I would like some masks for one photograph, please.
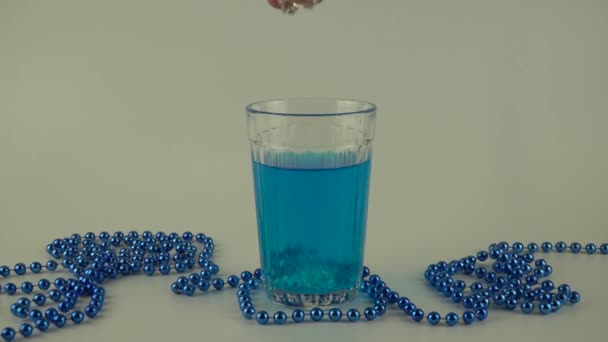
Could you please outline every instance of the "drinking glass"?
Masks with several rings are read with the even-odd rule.
[[[318,305],[334,305],[350,301],[358,295],[363,266],[373,138],[375,129],[376,106],[369,102],[345,99],[317,98],[294,98],[257,102],[247,106],[248,135],[251,147],[259,246],[264,288],[273,300],[288,305],[308,307]]]

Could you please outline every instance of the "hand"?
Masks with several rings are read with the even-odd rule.
[[[267,0],[269,4],[273,7],[277,9],[280,9],[284,11],[297,5],[307,8],[311,8],[322,1],[323,0]]]
[[[275,8],[280,9],[281,7],[281,0],[267,0],[270,5]]]

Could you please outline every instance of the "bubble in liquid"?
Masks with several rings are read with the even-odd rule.
[[[322,2],[322,0],[280,0],[281,10],[285,13],[290,14],[294,14],[298,9],[302,8],[311,9],[315,6]]]

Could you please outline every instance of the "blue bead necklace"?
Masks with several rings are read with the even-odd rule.
[[[479,251],[476,255],[449,262],[442,261],[429,265],[424,273],[429,285],[456,303],[462,304],[466,310],[460,315],[451,312],[442,317],[438,312],[425,313],[408,298],[401,296],[367,268],[363,268],[360,290],[369,296],[373,304],[360,311],[353,307],[344,313],[338,308],[323,309],[315,307],[309,310],[295,309],[289,315],[281,310],[271,314],[263,310],[255,310],[250,294],[264,284],[261,270],[244,271],[238,276],[218,277],[221,268],[212,261],[215,246],[212,238],[200,233],[170,234],[132,231],[127,234],[101,232],[98,237],[94,233],[74,234],[67,238],[57,239],[46,246],[46,250],[55,259],[45,263],[33,262],[28,266],[20,262],[13,267],[0,266],[0,278],[25,275],[28,271],[34,274],[57,271],[59,266],[70,273],[70,278],[57,277],[53,282],[43,278],[35,284],[25,280],[19,286],[11,282],[0,286],[0,294],[12,296],[23,294],[10,308],[10,312],[16,317],[25,321],[18,328],[8,327],[2,329],[0,336],[6,341],[11,341],[19,334],[24,337],[32,336],[36,330],[40,333],[82,323],[86,319],[94,319],[102,309],[106,293],[102,284],[106,281],[141,273],[152,277],[157,271],[162,275],[190,273],[196,266],[202,270],[185,276],[179,276],[170,288],[174,294],[192,296],[197,291],[205,292],[213,288],[219,291],[226,287],[235,288],[240,310],[245,318],[263,325],[270,323],[281,325],[291,320],[296,323],[322,320],[355,322],[363,318],[370,321],[384,315],[390,305],[395,305],[405,314],[417,322],[426,319],[430,325],[444,324],[454,326],[461,322],[467,325],[487,319],[490,305],[508,310],[520,309],[526,315],[537,310],[543,314],[558,313],[566,304],[577,304],[581,299],[581,295],[565,283],[558,286],[546,278],[551,275],[552,269],[545,260],[536,258],[537,252],[580,253],[584,247],[576,242],[569,245],[563,242],[535,244],[530,242],[526,247],[518,241],[511,246],[505,242],[490,245],[487,251]],[[608,254],[608,244],[604,243],[599,247],[590,243],[584,246],[586,254]],[[467,286],[465,282],[454,278],[459,272],[479,279]],[[82,301],[88,302],[81,311],[75,307]]]

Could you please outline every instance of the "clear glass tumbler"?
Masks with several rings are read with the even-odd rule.
[[[247,108],[248,131],[251,147],[260,255],[264,287],[274,301],[296,306],[333,305],[351,301],[358,294],[363,265],[373,138],[375,129],[376,106],[368,102],[343,99],[297,98],[273,100],[250,104]]]

